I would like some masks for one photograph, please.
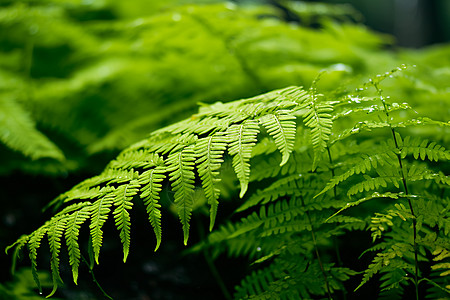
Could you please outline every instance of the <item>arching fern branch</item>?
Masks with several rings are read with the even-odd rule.
[[[286,164],[294,147],[297,128],[295,115],[303,115],[303,109],[301,105],[307,98],[307,92],[297,86],[286,89],[272,92],[252,98],[240,100],[224,104],[219,102],[212,105],[202,107],[197,114],[188,119],[154,132],[149,138],[133,145],[126,149],[99,175],[84,181],[51,202],[50,206],[62,210],[40,228],[31,234],[23,237],[11,247],[16,247],[15,255],[23,246],[28,246],[34,277],[39,286],[37,275],[37,251],[40,247],[42,238],[47,234],[49,238],[51,257],[51,268],[54,281],[53,294],[60,282],[59,267],[59,254],[61,250],[61,238],[65,236],[74,282],[77,282],[81,255],[78,239],[84,224],[88,222],[93,261],[98,264],[103,240],[103,227],[108,218],[112,217],[117,228],[123,248],[123,260],[126,261],[131,247],[131,220],[130,213],[136,200],[140,198],[145,205],[149,220],[156,237],[156,251],[161,243],[161,211],[160,194],[163,188],[164,182],[169,183],[174,195],[174,202],[183,228],[184,244],[188,241],[191,215],[194,207],[194,190],[200,187],[204,190],[210,209],[211,230],[213,226],[220,197],[220,191],[217,187],[219,171],[227,151],[231,157],[233,168],[241,187],[241,198],[245,193],[249,184],[250,172],[250,161],[253,149],[258,143],[260,154],[271,148],[270,144],[259,142],[265,138],[258,139],[262,127],[266,128],[268,138],[272,138],[282,156],[281,165]],[[284,94],[288,89],[290,94],[289,99]]]

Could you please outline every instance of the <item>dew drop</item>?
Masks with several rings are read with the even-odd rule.
[[[258,252],[262,250],[261,247],[257,247],[256,250],[257,252],[258,250]]]
[[[174,13],[172,16],[172,20],[176,22],[181,20],[182,17],[181,16],[179,13]]]

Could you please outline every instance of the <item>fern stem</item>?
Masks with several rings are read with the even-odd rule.
[[[414,250],[415,268],[415,272],[414,276],[416,299],[419,300],[419,296],[418,283],[419,285],[418,276],[418,255],[417,240],[416,242],[417,236],[417,223],[411,199],[408,197],[408,202],[411,213],[413,217],[412,221],[413,223],[413,242]],[[397,153],[398,163],[399,161],[399,166],[401,170],[403,186],[405,191],[405,195],[409,195],[409,193],[405,176],[405,169],[403,166],[401,157],[399,153]],[[394,141],[396,148],[399,150],[398,142],[395,133],[395,129],[391,127],[391,131]]]
[[[336,256],[338,264],[341,267],[343,265],[342,263],[339,246],[338,246],[337,242],[336,237],[333,237],[333,242],[335,249]],[[331,154],[331,151],[329,146],[326,147],[330,166],[331,174],[333,179],[335,176],[335,170],[333,166],[333,162]],[[336,184],[333,188],[333,193],[335,201],[337,198],[337,187]],[[347,296],[346,289],[343,289],[342,292],[343,299],[346,300]]]
[[[317,257],[319,265],[325,281],[327,291],[327,295],[329,300],[332,300],[331,293],[327,276],[326,272],[323,266],[322,260],[319,252],[316,238],[314,230],[312,221],[308,210],[305,210],[305,213],[308,219],[308,221],[311,227],[311,234],[315,250],[315,253]],[[301,199],[303,207],[305,207],[304,200],[302,196]]]
[[[87,261],[83,255],[81,255],[81,257],[88,267],[89,269],[89,273],[91,274],[93,281],[97,286],[101,292],[102,292],[105,297],[111,300],[113,300],[113,298],[106,293],[103,289],[99,283],[96,278],[93,270],[90,263]]]
[[[406,196],[410,195],[409,194],[407,183],[405,175],[406,171],[406,167],[403,166],[402,160],[401,156],[399,152],[400,150],[397,139],[396,134],[395,128],[393,128],[390,122],[390,117],[385,100],[381,94],[381,90],[376,82],[372,82],[374,87],[377,91],[384,108],[385,113],[387,118],[395,146],[397,150],[397,156],[401,173],[403,186]],[[418,253],[417,240],[416,242],[417,236],[417,223],[411,199],[408,197],[408,202],[411,213],[413,217],[412,222],[413,220],[413,236],[414,258],[415,271],[414,278],[416,300],[419,300],[419,291],[418,286],[419,282],[418,277]]]
[[[330,165],[331,174],[333,179],[335,176],[335,171],[332,165],[333,163],[329,146],[326,147],[327,151]],[[337,187],[338,186],[334,185],[333,190],[334,196],[335,201],[337,197]]]

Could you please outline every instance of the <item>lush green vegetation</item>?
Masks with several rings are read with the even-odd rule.
[[[137,0],[130,3],[115,2],[82,4],[75,1],[13,1],[2,4],[0,15],[0,77],[0,107],[1,173],[7,184],[5,221],[11,210],[32,209],[12,224],[15,236],[2,229],[8,253],[13,252],[13,269],[19,268],[18,275],[0,286],[0,294],[11,299],[33,295],[29,273],[40,291],[63,298],[99,297],[108,293],[120,299],[147,294],[160,299],[180,298],[158,283],[165,281],[181,288],[184,294],[207,298],[220,292],[224,298],[251,299],[344,299],[375,295],[389,299],[442,299],[449,296],[450,248],[449,160],[450,45],[441,45],[419,50],[397,49],[391,37],[375,33],[358,23],[361,15],[346,6],[284,4],[282,8],[268,5],[241,5],[209,1],[202,4],[154,1],[150,7]],[[172,258],[187,272],[212,274],[187,283],[174,279],[141,279],[162,277]],[[123,259],[126,276],[106,276],[101,269],[114,270]],[[17,228],[29,233],[18,238]],[[31,259],[31,273],[25,270]],[[42,206],[48,209],[39,216]]]

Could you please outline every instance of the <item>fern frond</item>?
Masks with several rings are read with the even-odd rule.
[[[317,261],[313,262],[295,257],[290,257],[286,255],[275,260],[275,262],[263,269],[255,271],[242,280],[239,286],[236,287],[235,299],[314,299],[314,296],[322,296],[326,294],[326,289],[320,267]],[[332,275],[328,278],[331,291],[343,289],[342,283],[351,277],[357,273],[347,268],[338,268],[330,264],[322,266]]]
[[[279,111],[278,115],[272,114],[268,114],[261,117],[260,121],[266,129],[269,134],[273,137],[278,148],[282,155],[282,160],[279,166],[282,166],[288,161],[290,154],[293,150],[295,141],[296,129],[295,116],[291,115],[288,111]]]
[[[376,170],[379,176],[377,177],[371,177],[367,175],[363,175],[364,181],[358,183],[349,188],[347,195],[349,196],[354,195],[358,193],[362,193],[364,191],[368,191],[376,189],[380,187],[387,187],[388,183],[393,184],[396,188],[400,188],[401,178],[396,169],[378,169]]]
[[[167,159],[167,169],[169,173],[169,177],[172,185],[172,189],[175,193],[174,197],[174,201],[176,205],[178,214],[183,227],[184,243],[186,245],[189,235],[189,223],[194,203],[194,190],[195,176],[194,172],[195,158],[195,152],[193,146],[189,146],[178,152],[171,153]]]
[[[431,181],[435,181],[436,183],[440,183],[446,185],[450,185],[450,176],[446,175],[442,172],[436,172],[425,165],[412,164],[409,169],[407,175],[407,179],[410,181],[420,181],[424,180]]]
[[[5,248],[5,254],[8,254],[9,249],[14,248],[13,259],[12,257],[11,274],[15,275],[16,267],[17,259],[18,259],[20,255],[20,251],[22,250],[25,245],[27,245],[29,238],[30,237],[26,235],[22,235],[16,242],[9,246]]]
[[[292,86],[281,90],[276,91],[277,94],[283,99],[283,98],[295,103],[300,106],[304,103],[310,99],[310,94],[305,90],[301,87]]]
[[[140,185],[135,179],[128,184],[119,186],[114,192],[114,206],[116,207],[113,213],[115,221],[116,226],[120,233],[121,242],[123,246],[123,250],[124,256],[123,260],[125,263],[129,253],[130,243],[130,230],[131,222],[130,215],[128,211],[132,209],[133,204],[131,200],[139,191]]]
[[[379,148],[372,152],[366,153],[362,153],[360,157],[350,157],[349,161],[352,165],[352,167],[348,168],[343,174],[332,177],[325,187],[317,196],[318,196],[332,189],[336,186],[345,181],[355,174],[362,174],[366,173],[371,170],[380,168],[384,166],[389,166],[397,163],[397,157],[395,151],[387,144],[382,144]]]
[[[256,211],[245,219],[244,218],[238,223],[229,222],[225,223],[208,235],[208,240],[207,244],[203,243],[194,246],[192,250],[197,251],[205,246],[211,248],[211,253],[213,257],[216,257],[227,250],[228,255],[237,257],[245,255],[251,258],[256,256],[261,248],[261,239],[254,235],[248,233],[262,224],[258,222],[258,216]],[[234,233],[238,232],[238,234]]]
[[[336,113],[333,116],[333,121],[342,118],[347,118],[352,115],[362,113],[369,114],[373,113],[384,112],[385,110],[384,106],[375,104],[371,104],[373,105],[367,106],[368,105],[357,107],[352,107]],[[387,111],[390,112],[401,110],[411,109],[411,106],[407,103],[392,103],[386,105]],[[377,102],[380,100],[377,98],[369,98],[366,97],[362,98],[349,98],[349,103],[354,104],[352,103],[371,102]],[[340,105],[345,105],[348,104],[344,102]],[[368,103],[363,103],[366,104]]]
[[[446,160],[450,160],[450,151],[439,145],[435,142],[429,142],[427,139],[423,140],[417,137],[412,139],[408,135],[399,146],[401,149],[401,157],[404,158],[411,153],[415,159],[419,158],[423,160],[427,158],[431,161]]]
[[[438,270],[442,273],[438,274],[443,277],[445,276],[449,276],[450,274],[450,262],[440,262],[447,258],[450,258],[450,250],[442,247],[437,247],[432,253],[435,257],[434,256],[433,261],[438,262],[431,266],[432,271],[433,270]]]
[[[159,134],[155,131],[148,141],[144,140],[144,145],[148,146],[150,144],[148,151],[153,152],[164,155],[170,153],[178,152],[188,146],[195,143],[198,138],[198,135],[188,133],[171,135],[173,134]],[[138,142],[134,147],[139,147],[142,145]]]
[[[20,152],[34,160],[46,157],[61,161],[65,159],[63,152],[51,141],[42,133],[36,129],[35,125],[28,113],[14,100],[10,99],[7,97],[2,97],[2,101],[0,101],[0,141],[7,145],[11,149],[20,151]]]
[[[102,187],[98,186],[93,188],[85,188],[77,189],[79,188],[74,188],[56,198],[47,205],[47,207],[55,206],[55,208],[59,208],[62,204],[67,203],[72,201],[76,201],[88,199],[97,199],[106,195],[113,191],[115,187],[109,186]],[[68,207],[77,207],[75,206],[69,206],[64,209],[68,209],[68,213],[72,210]]]
[[[404,196],[403,192],[398,193],[394,193],[388,192],[381,194],[377,192],[374,192],[371,196],[365,197],[360,199],[356,201],[346,203],[345,205],[327,219],[326,222],[333,218],[339,214],[343,211],[352,207],[357,206],[360,204],[370,200],[382,198],[394,199],[398,199],[400,197]]]
[[[80,262],[81,255],[78,242],[79,232],[81,226],[90,216],[92,208],[90,202],[88,206],[84,205],[81,209],[77,210],[67,217],[65,234],[66,242],[68,249],[69,259],[69,263],[72,267],[72,271],[73,277],[75,284],[77,284],[78,274],[78,270]]]
[[[99,252],[102,245],[103,234],[102,227],[107,219],[108,215],[111,210],[110,208],[113,204],[115,196],[112,192],[95,201],[92,205],[91,219],[90,228],[90,232],[92,240],[92,247],[95,261],[98,265]]]
[[[62,280],[60,276],[59,269],[59,256],[61,245],[61,239],[66,228],[66,218],[58,218],[58,220],[53,221],[49,228],[47,232],[48,236],[49,244],[51,255],[50,261],[51,263],[51,270],[52,274],[53,288],[51,292],[47,297],[50,297],[56,292],[58,285],[62,284]]]
[[[381,288],[380,295],[381,299],[400,299],[403,293],[405,281],[413,279],[401,268],[397,269],[393,269],[388,272],[383,272],[383,273],[380,279],[381,282],[380,287]]]
[[[136,178],[137,175],[133,168],[129,169],[118,169],[108,168],[99,175],[90,178],[85,180],[78,184],[69,191],[61,196],[68,198],[64,201],[69,201],[73,199],[92,199],[97,198],[103,193],[108,191],[98,186],[116,183],[123,183],[128,182]],[[86,193],[85,195],[82,193]]]
[[[218,200],[220,196],[220,190],[215,186],[220,180],[218,171],[223,161],[223,155],[227,145],[226,137],[221,134],[216,134],[209,137],[203,138],[198,141],[195,149],[197,160],[196,159],[197,172],[202,182],[202,186],[205,192],[205,195],[210,206],[210,232],[214,226],[218,205]]]
[[[367,131],[371,131],[375,129],[384,128],[394,127],[395,129],[395,125],[392,124],[387,122],[379,121],[365,120],[357,123],[357,124],[350,128],[343,130],[338,134],[331,140],[330,140],[329,144],[332,145],[339,141],[341,141],[355,134],[362,133],[360,132]]]
[[[48,223],[42,226],[33,232],[29,237],[28,243],[29,257],[31,261],[31,267],[33,278],[38,288],[40,293],[42,293],[42,288],[39,279],[37,271],[37,250],[40,246],[41,244],[41,240],[48,230]]]
[[[262,204],[266,204],[286,196],[302,196],[306,197],[314,195],[321,186],[322,184],[321,179],[309,173],[299,173],[283,177],[276,181],[266,188],[262,190],[259,190],[255,193],[243,204],[235,212],[240,212],[257,205]]]
[[[124,151],[115,159],[110,162],[106,168],[107,171],[111,172],[115,169],[116,170],[120,169],[123,170],[128,169],[145,168],[149,168],[154,167],[161,164],[162,159],[157,153],[153,153],[147,150],[141,149],[140,150],[130,151]],[[103,177],[107,174],[102,174]]]
[[[259,126],[257,122],[253,120],[247,120],[238,125],[234,125],[230,126],[227,133],[229,138],[229,145],[228,152],[233,158],[232,164],[241,186],[240,197],[242,198],[247,190],[249,181],[250,171],[250,166],[249,162],[251,157],[252,149],[256,143],[259,130]]]
[[[140,197],[143,199],[146,209],[150,223],[154,231],[156,238],[156,242],[155,251],[158,249],[161,242],[162,233],[161,228],[161,214],[159,201],[160,197],[159,194],[162,189],[162,183],[166,177],[166,168],[162,166],[158,166],[154,168],[146,171],[141,174],[138,182],[142,185]]]
[[[414,273],[414,265],[406,262],[401,258],[408,254],[411,255],[414,251],[412,244],[403,243],[399,242],[394,244],[388,249],[382,253],[378,253],[375,257],[372,262],[365,271],[362,282],[358,286],[355,290],[357,290],[366,283],[376,274],[381,271],[386,272],[390,272],[402,269],[404,273],[407,272]]]
[[[316,164],[321,153],[324,152],[327,146],[327,142],[331,134],[332,122],[332,115],[330,114],[333,110],[333,105],[329,102],[319,102],[314,89],[307,93],[298,88],[288,88],[280,92],[281,95],[287,98],[294,98],[294,102],[298,103],[299,105],[297,109],[302,112],[304,125],[311,129],[311,138],[313,147],[315,154],[313,165],[313,169],[315,169]]]

